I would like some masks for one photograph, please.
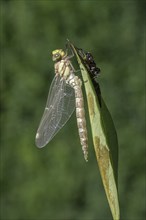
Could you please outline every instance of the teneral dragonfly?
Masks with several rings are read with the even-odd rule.
[[[84,103],[82,91],[81,87],[82,83],[78,76],[75,75],[75,70],[70,60],[71,56],[69,56],[61,49],[52,51],[52,58],[55,63],[55,76],[52,82],[49,93],[46,105],[36,136],[36,143],[37,147],[41,148],[48,144],[57,133],[65,124],[67,122],[74,111],[76,107],[77,124],[84,157],[87,162],[88,158],[88,144],[86,123],[84,107]]]

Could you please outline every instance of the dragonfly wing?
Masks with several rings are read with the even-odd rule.
[[[63,80],[62,80],[60,76],[58,75],[57,77],[56,75],[51,85],[47,101],[45,110],[38,129],[36,136],[36,146],[40,148],[45,146],[56,134],[64,125],[68,120],[72,114],[75,108],[75,98],[74,89]]]

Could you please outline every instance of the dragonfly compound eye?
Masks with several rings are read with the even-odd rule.
[[[65,56],[65,52],[61,49],[56,49],[58,50],[54,50],[52,53],[52,57],[53,61],[59,61]]]

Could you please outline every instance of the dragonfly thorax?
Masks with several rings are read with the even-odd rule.
[[[70,74],[74,72],[74,70],[69,60],[67,59],[63,59],[55,63],[55,74],[59,75],[65,79],[66,80],[68,78]]]

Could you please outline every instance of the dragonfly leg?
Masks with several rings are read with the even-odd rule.
[[[75,73],[80,72],[80,69],[78,69],[76,70],[71,63],[71,67],[73,68],[73,72]]]
[[[81,70],[79,69],[75,70],[73,71],[75,72],[79,72]]]
[[[80,71],[80,69],[78,69],[76,70],[73,66],[71,62],[69,62],[69,64],[74,73],[76,73]],[[67,58],[68,60],[68,55]]]
[[[74,56],[73,50],[72,49],[68,41],[67,41],[65,45],[66,50],[65,48],[66,52],[66,58],[69,59],[73,58]],[[70,49],[71,53],[71,55],[67,55],[68,53],[68,49]]]
[[[69,59],[73,58],[74,56],[74,54],[72,50],[71,49],[71,54],[69,56],[68,54],[66,58]],[[68,50],[67,48],[66,52]]]

